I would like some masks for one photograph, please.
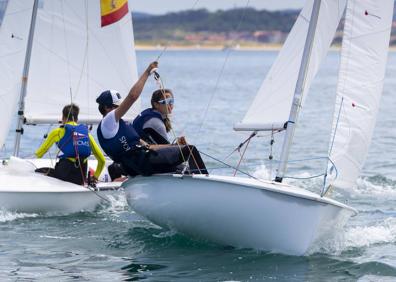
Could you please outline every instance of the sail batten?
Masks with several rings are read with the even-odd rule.
[[[333,133],[334,143],[329,154],[337,169],[338,174],[333,184],[335,187],[352,188],[356,186],[356,182],[368,152],[382,93],[392,20],[394,0],[349,0],[346,11],[346,15],[343,40],[341,52],[341,58],[333,123]],[[329,171],[335,171],[331,166]]]
[[[257,124],[263,127],[267,124],[285,124],[288,120],[299,71],[307,33],[311,16],[313,4],[313,0],[308,0],[301,12],[278,56],[267,75],[254,100],[243,119],[236,128],[242,128],[244,124]],[[336,30],[344,11],[346,0],[322,0],[320,10],[309,68],[305,82],[305,87],[303,95],[303,101],[318,70],[328,51]]]

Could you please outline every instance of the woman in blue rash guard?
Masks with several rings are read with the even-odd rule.
[[[174,105],[174,97],[172,91],[168,89],[159,89],[154,91],[151,98],[151,108],[145,109],[140,115],[136,117],[133,123],[134,128],[139,135],[141,139],[150,144],[170,144],[168,137],[168,133],[172,128],[169,116],[172,113]],[[207,174],[205,165],[196,147],[192,145],[188,145],[184,137],[177,138],[176,144],[171,146],[169,150],[177,151],[178,148],[179,155],[182,154],[184,159],[189,161],[189,166],[193,173],[202,173]]]
[[[184,162],[184,160],[194,158],[188,158],[190,151],[190,147],[186,146],[181,150],[178,145],[150,145],[141,138],[134,128],[132,124],[125,122],[122,118],[139,97],[148,78],[152,70],[157,67],[158,62],[151,63],[132,88],[126,98],[121,103],[121,95],[113,90],[109,90],[102,92],[96,101],[99,105],[99,110],[103,116],[103,118],[97,129],[99,142],[103,150],[116,162],[120,163],[125,171],[132,176],[140,174],[147,176],[156,173],[162,173],[175,172],[177,166]],[[196,167],[195,162],[190,168],[193,172],[207,174],[206,167]]]

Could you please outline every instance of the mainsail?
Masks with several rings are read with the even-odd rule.
[[[80,106],[79,122],[90,123],[97,123],[101,119],[95,100],[100,93],[107,89],[115,89],[125,96],[137,78],[136,57],[134,46],[131,13],[128,13],[116,22],[101,28],[101,16],[100,1],[74,0],[48,0],[40,1],[34,38],[26,100],[25,116],[27,123],[57,123],[61,118],[61,111],[64,105],[73,102]],[[128,114],[127,118],[132,118],[138,113],[140,106],[139,101]]]
[[[300,14],[277,58],[260,88],[258,93],[241,123],[234,126],[234,130],[270,130],[274,128],[282,128],[288,120],[299,71],[307,33],[313,5],[313,0],[308,0],[305,5]],[[313,47],[309,64],[309,69],[305,80],[304,97],[309,88],[311,83],[328,51],[338,25],[345,9],[345,0],[322,0],[318,20]]]
[[[0,131],[0,147],[2,147],[8,134],[12,120],[16,117],[16,104],[19,98],[19,93],[22,79],[22,72],[25,56],[30,23],[33,5],[33,1],[27,0],[14,0],[8,2],[0,30],[0,67],[1,71],[0,76],[0,118],[1,122]]]
[[[331,148],[330,156],[338,172],[338,176],[334,182],[335,186],[349,188],[356,186],[356,181],[366,157],[371,139],[382,92],[393,13],[394,0],[349,0],[347,6],[338,82],[333,128],[334,143]],[[334,167],[330,167],[330,171],[335,171]]]

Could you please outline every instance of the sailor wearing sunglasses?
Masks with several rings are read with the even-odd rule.
[[[150,144],[170,144],[168,137],[168,134],[172,128],[171,123],[169,117],[172,113],[174,105],[174,99],[172,91],[168,89],[160,89],[153,92],[151,99],[151,108],[145,109],[140,115],[136,117],[133,123],[134,128],[143,140]]]
[[[187,144],[184,136],[177,138],[176,144],[170,145],[168,134],[171,131],[172,127],[169,117],[173,110],[174,104],[174,97],[172,91],[168,89],[160,89],[153,92],[151,99],[151,108],[146,109],[138,116],[134,120],[133,125],[136,131],[143,140],[152,146],[156,145],[160,147],[164,158],[170,160],[169,166],[160,168],[160,172],[168,172],[182,169],[177,165],[188,160],[189,168],[192,173],[197,173],[208,174],[204,163],[198,151],[195,146]]]
[[[186,158],[185,156],[189,156],[192,149],[196,155],[198,152],[194,146],[186,146],[183,149],[183,156],[178,147],[173,145],[150,145],[142,139],[135,129],[132,124],[125,122],[122,118],[139,97],[149,76],[158,66],[158,62],[153,62],[148,67],[128,93],[127,97],[121,101],[121,96],[117,91],[109,90],[102,92],[96,100],[99,105],[99,110],[104,117],[98,126],[97,132],[99,143],[108,156],[116,162],[121,164],[125,172],[129,175],[150,175],[156,173],[174,172],[177,166],[183,163]],[[158,100],[158,105],[171,108],[169,99],[167,104],[166,98]],[[201,173],[208,174],[204,165],[194,168],[197,173]]]

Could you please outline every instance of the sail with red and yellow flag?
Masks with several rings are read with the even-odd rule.
[[[118,21],[124,17],[128,12],[128,0],[100,0],[101,2],[101,26],[103,27],[114,23]]]

